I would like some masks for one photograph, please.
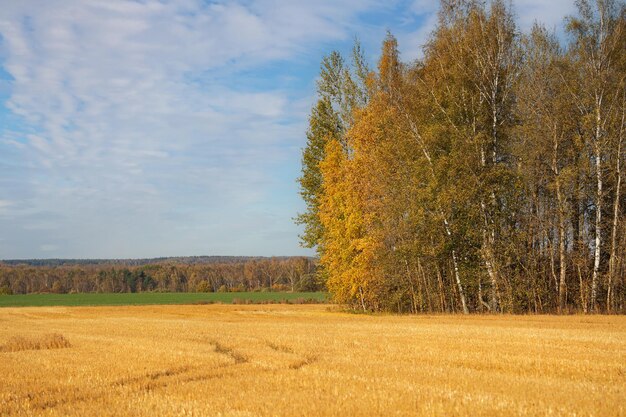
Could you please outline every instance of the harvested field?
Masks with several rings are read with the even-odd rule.
[[[626,316],[374,316],[345,314],[328,305],[199,305],[195,306],[50,307],[0,308],[0,347],[30,340],[37,349],[0,349],[0,415],[74,416],[95,415],[137,416],[259,416],[391,415],[446,416],[539,415],[618,416],[626,414]],[[62,348],[49,348],[45,343],[53,334],[64,339]]]
[[[26,350],[31,350],[54,349],[70,347],[71,345],[67,339],[63,335],[57,334],[45,334],[45,335],[33,338],[15,337],[10,338],[5,345],[0,346],[0,351],[11,352]]]

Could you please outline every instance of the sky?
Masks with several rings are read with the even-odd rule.
[[[416,60],[436,21],[437,2],[425,0],[338,0],[244,0],[222,1],[190,0],[0,0],[0,259],[49,258],[132,258],[203,255],[314,255],[312,250],[299,247],[299,228],[292,219],[305,208],[297,192],[301,150],[305,145],[308,113],[315,100],[315,84],[321,58],[334,49],[347,54],[357,36],[373,65],[387,29],[397,36],[403,61]],[[558,32],[562,17],[574,12],[573,0],[518,0],[513,2],[520,30],[527,30],[536,18]]]

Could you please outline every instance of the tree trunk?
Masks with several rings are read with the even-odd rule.
[[[596,125],[594,143],[594,153],[596,173],[596,198],[595,235],[594,264],[593,270],[591,292],[591,311],[595,313],[597,306],[597,288],[599,279],[601,255],[602,235],[602,199],[603,187],[602,166],[601,143],[600,145],[601,133],[601,115],[602,95],[596,98]]]
[[[553,136],[553,147],[552,170],[555,176],[555,185],[558,208],[557,210],[558,214],[559,249],[559,267],[558,304],[558,309],[559,313],[563,313],[565,307],[566,299],[566,243],[565,239],[566,229],[566,225],[564,201],[561,188],[561,182],[559,174],[558,155],[559,139],[555,129]]]
[[[466,299],[463,287],[460,278],[460,274],[459,270],[457,257],[455,249],[452,249],[452,256],[455,279],[458,288],[460,300],[462,305],[464,315],[465,314],[470,314],[466,303]],[[447,221],[444,217],[444,224],[446,233],[448,237],[451,237],[451,231]]]
[[[612,307],[612,299],[611,301],[613,282],[614,284],[616,270],[617,238],[617,232],[619,223],[621,188],[621,149],[623,137],[623,133],[625,118],[624,105],[622,105],[622,115],[617,147],[616,166],[616,171],[617,179],[615,191],[611,237],[611,243],[610,258],[607,291],[606,307],[608,312],[610,312]]]
[[[489,227],[485,203],[481,201],[481,208],[484,221],[484,224],[482,232],[483,238],[481,253],[491,284],[489,306],[489,310],[493,312],[497,311],[498,302],[497,297],[497,272],[495,268],[495,263],[492,245],[493,233]]]

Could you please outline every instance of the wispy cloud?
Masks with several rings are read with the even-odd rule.
[[[0,130],[2,147],[12,153],[21,170],[6,179],[21,184],[12,196],[21,200],[21,204],[0,206],[12,215],[4,218],[22,229],[13,233],[44,241],[52,223],[61,226],[55,235],[65,252],[77,249],[74,241],[91,242],[78,255],[129,256],[202,250],[186,244],[191,235],[215,230],[215,223],[237,224],[237,212],[273,198],[277,179],[271,174],[284,163],[296,167],[304,129],[302,117],[291,106],[304,92],[293,93],[270,81],[278,77],[264,68],[306,53],[311,44],[350,38],[358,13],[374,5],[368,1],[279,2],[275,1],[209,3],[198,0],[171,1],[64,0],[56,2],[9,2],[0,9],[0,33],[2,37],[2,67],[11,77],[6,108],[21,121]],[[257,252],[297,252],[297,231],[290,223],[295,210],[295,184],[286,184],[294,195],[289,208],[280,208],[287,219],[279,225],[269,224],[270,230],[292,232],[292,238],[267,245],[257,242]],[[261,91],[239,88],[240,81],[250,69],[261,73],[271,84]],[[243,241],[246,236],[204,235],[206,253],[221,252],[226,240]],[[258,228],[269,227],[261,212],[253,217]],[[22,252],[6,248],[0,256],[22,256]],[[195,230],[180,233],[181,218]],[[143,248],[125,248],[123,241],[134,241]],[[156,239],[129,237],[131,233],[151,235]],[[255,251],[254,245],[243,245],[241,253]],[[40,218],[35,223],[25,218],[34,214]],[[43,252],[51,247],[46,243],[38,246]],[[53,213],[54,221],[48,221],[46,213]]]
[[[516,0],[515,5],[516,13],[520,29],[526,31],[530,29],[535,21],[542,23],[550,30],[562,31],[563,18],[576,12],[575,2],[572,0],[552,0],[548,1],[540,0]]]
[[[398,34],[406,58],[414,58],[434,25],[436,9],[431,1],[320,0],[316,1],[252,0],[208,2],[204,0],[60,0],[53,2],[26,0],[4,2],[0,10],[0,98],[5,104],[0,109],[0,221],[4,240],[0,242],[0,258],[45,256],[54,247],[54,256],[148,256],[178,254],[277,254],[302,253],[297,246],[297,229],[290,220],[301,207],[295,184],[314,80],[321,55],[337,45],[348,46],[355,34],[361,36],[374,56],[386,28]],[[524,0],[518,8],[523,23],[533,14],[542,17],[564,13],[538,1]]]
[[[57,245],[51,244],[44,244],[40,246],[41,251],[46,252],[53,252],[59,249]]]

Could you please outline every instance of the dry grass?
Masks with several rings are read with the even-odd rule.
[[[32,338],[17,336],[12,337],[2,346],[0,346],[0,352],[15,352],[27,350],[41,350],[67,348],[72,346],[62,334],[52,333]]]
[[[607,416],[626,416],[626,317],[478,316],[432,316],[410,317],[352,315],[331,311],[324,305],[211,305],[203,306],[82,307],[0,308],[0,345],[12,345],[17,335],[45,347],[41,335],[52,331],[73,341],[70,349],[13,350],[0,352],[0,415],[47,416],[113,415],[118,416],[332,416],[490,416],[494,415]]]

